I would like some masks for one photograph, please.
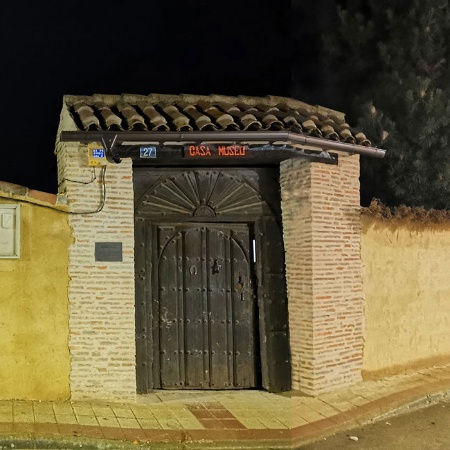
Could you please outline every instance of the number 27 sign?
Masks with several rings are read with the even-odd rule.
[[[143,147],[140,147],[140,158],[156,158],[156,147],[154,146],[147,146]]]

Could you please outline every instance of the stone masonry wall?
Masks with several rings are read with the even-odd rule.
[[[363,320],[364,316],[361,273],[360,240],[359,155],[339,154],[339,165],[328,165],[301,159],[285,161],[281,165],[282,208],[289,310],[293,388],[314,395],[353,384],[361,379],[363,339]]]
[[[125,160],[120,164],[108,164],[105,175],[106,199],[102,211],[94,213],[102,204],[103,189],[102,168],[95,168],[95,180],[91,181],[94,177],[94,169],[87,165],[87,149],[84,144],[58,142],[57,149],[59,192],[66,192],[72,212],[93,212],[69,215],[69,219],[73,232],[74,241],[70,248],[69,263],[69,325],[70,335],[69,346],[71,362],[70,373],[71,399],[132,400],[136,399],[135,362],[134,258],[134,208],[131,160]],[[95,242],[122,242],[123,262],[100,262],[95,260]],[[60,130],[76,130],[65,108],[61,116]]]

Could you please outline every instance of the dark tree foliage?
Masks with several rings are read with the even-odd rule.
[[[450,4],[449,0],[350,0],[342,1],[338,7],[338,25],[324,37],[325,61],[343,100],[342,104],[352,121],[367,134],[374,144],[388,150],[385,159],[361,158],[361,177],[362,203],[367,205],[374,196],[390,206],[404,204],[429,208],[450,209]]]

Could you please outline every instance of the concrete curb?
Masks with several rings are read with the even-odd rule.
[[[57,450],[73,450],[77,449],[88,450],[172,450],[230,450],[234,449],[269,450],[286,450],[294,448],[290,443],[279,443],[260,441],[262,442],[216,442],[181,442],[161,443],[157,442],[139,443],[93,439],[71,439],[67,437],[47,439],[43,438],[36,438],[18,437],[16,436],[9,439],[4,437],[0,439],[0,450],[50,449]]]
[[[371,423],[376,422],[387,419],[387,418],[396,416],[421,409],[433,405],[442,401],[446,401],[450,399],[450,390],[445,390],[447,391],[443,391],[431,394],[425,396],[412,401],[393,410],[379,416],[373,418],[367,423]]]
[[[383,412],[376,414],[370,411],[371,405],[376,405],[381,399],[373,401],[366,405],[357,408],[350,414],[343,413],[344,416],[349,416],[347,420],[342,420],[340,424],[336,424],[333,426],[327,427],[313,435],[301,437],[293,440],[291,449],[300,449],[304,446],[335,434],[347,431],[355,428],[374,423],[403,414],[430,406],[442,401],[450,400],[450,387],[447,389],[413,398],[399,402],[395,397],[405,397],[404,395],[408,390],[400,392],[391,396],[393,401],[398,403],[394,406],[388,401],[385,407],[381,408]]]

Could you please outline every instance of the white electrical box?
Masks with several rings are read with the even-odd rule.
[[[20,205],[8,204],[0,204],[0,259],[11,258],[20,258]]]

